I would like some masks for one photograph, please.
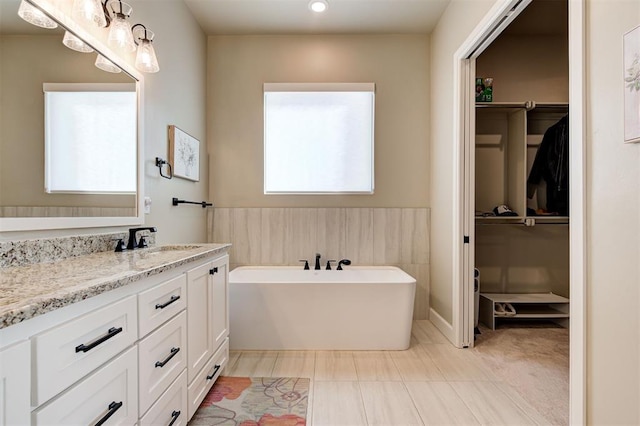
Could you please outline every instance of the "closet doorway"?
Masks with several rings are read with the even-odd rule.
[[[456,127],[459,133],[456,143],[459,150],[458,232],[460,237],[455,258],[458,280],[454,280],[453,296],[455,344],[460,347],[474,347],[477,305],[486,325],[508,320],[507,316],[530,313],[558,320],[570,328],[570,423],[585,423],[585,326],[584,319],[585,277],[584,216],[585,212],[583,79],[584,75],[584,0],[551,1],[547,0],[506,0],[498,3],[456,54],[458,90],[456,96]],[[562,199],[570,197],[570,220],[567,208],[557,206],[544,198],[552,192],[540,187],[530,200],[532,186],[531,169],[544,134],[548,128],[562,120],[565,115],[569,117],[569,195],[561,194]],[[564,15],[566,49],[564,61],[569,64],[563,82],[547,75],[563,71],[544,68],[540,79],[536,80],[536,66],[523,68],[528,56],[540,55],[545,46],[535,42],[536,28],[520,21],[509,29],[513,21],[527,10],[529,15],[536,15],[532,8],[552,8],[560,3],[569,10]],[[476,104],[476,77],[493,78],[493,98],[491,103]],[[509,36],[515,36],[518,31],[530,32],[531,39],[518,41],[521,50],[510,44]],[[518,58],[509,70],[508,58],[496,53],[498,45]],[[493,217],[493,208],[505,204],[514,216],[503,216],[504,210],[498,209]],[[491,61],[501,63],[491,71],[494,75],[480,75],[477,71],[491,70]],[[479,297],[473,286],[479,281],[473,278],[479,278],[480,293],[489,289],[484,297]],[[551,56],[560,46],[546,44]],[[554,31],[549,26],[537,29],[544,39],[544,31]],[[479,277],[475,269],[479,261],[482,265]],[[507,296],[516,292],[525,296]],[[548,15],[548,22],[557,15]],[[552,243],[545,249],[545,241]]]

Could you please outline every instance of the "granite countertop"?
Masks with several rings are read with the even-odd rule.
[[[227,250],[231,244],[189,244],[161,246],[122,252],[101,252],[60,260],[56,262],[4,268],[0,269],[0,329],[7,327],[60,308],[180,266]]]

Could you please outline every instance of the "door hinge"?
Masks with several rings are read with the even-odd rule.
[[[464,236],[463,241],[464,244],[469,244],[470,242],[470,237],[468,236]]]

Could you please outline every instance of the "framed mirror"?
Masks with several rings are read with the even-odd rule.
[[[133,225],[143,223],[141,200],[143,192],[142,131],[142,76],[122,58],[114,53],[95,35],[71,20],[66,14],[45,1],[28,0],[58,24],[57,29],[43,29],[23,21],[17,14],[21,0],[1,0],[0,5],[0,128],[0,231],[15,231]],[[65,46],[62,41],[66,31],[73,34],[94,51],[82,54]],[[98,54],[109,60],[118,72],[107,72],[94,66]],[[116,93],[128,98],[126,106],[120,100],[104,107],[105,99]],[[78,98],[77,105],[51,100],[62,96]],[[52,190],[55,179],[66,179],[68,183],[62,186],[62,190]],[[92,179],[91,185],[76,186],[73,182],[87,182]],[[126,183],[112,183],[127,175]],[[126,119],[121,118],[126,107]],[[54,125],[54,119],[62,125]],[[120,143],[124,138],[130,142]]]

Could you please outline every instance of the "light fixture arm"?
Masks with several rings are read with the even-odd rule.
[[[104,0],[102,1],[101,2],[102,8],[106,19],[106,23],[105,28],[108,27],[109,27],[110,24],[112,19],[107,7],[107,3],[111,0]]]
[[[115,1],[111,1],[110,3],[112,6],[112,12],[117,16],[121,18],[129,17],[122,12],[122,1],[120,0],[118,0],[119,10],[117,11],[116,12],[113,8],[113,3],[115,3]],[[110,0],[106,0],[108,1]]]
[[[147,29],[145,25],[139,23],[132,26],[132,32],[134,35],[134,41],[137,45],[139,44],[138,40],[151,42],[152,41],[148,39]],[[144,37],[139,37],[135,35],[135,30],[138,26],[139,27],[143,28],[144,32]]]

